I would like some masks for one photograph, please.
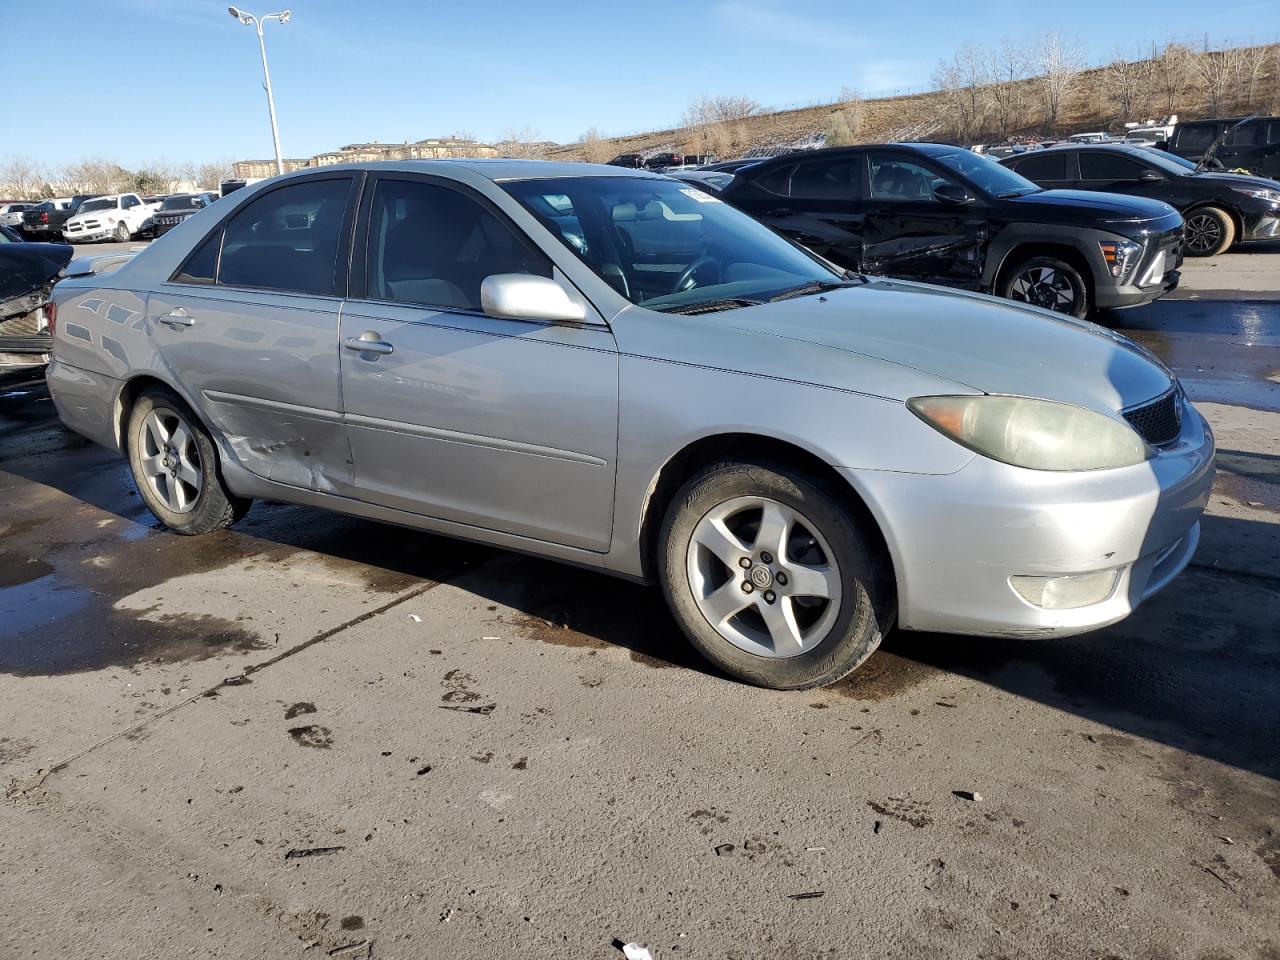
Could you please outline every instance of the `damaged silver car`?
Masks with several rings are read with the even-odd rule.
[[[60,244],[28,243],[14,240],[7,232],[0,232],[0,382],[33,378],[42,375],[52,352],[50,296],[54,285],[62,275],[73,254],[72,246]]]
[[[199,211],[115,271],[61,281],[49,391],[66,425],[127,457],[143,501],[168,528],[194,536],[235,523],[256,499],[299,503],[502,546],[661,585],[676,620],[699,652],[731,676],[769,687],[828,685],[863,663],[895,620],[902,629],[1047,638],[1091,630],[1121,619],[1178,575],[1194,554],[1213,475],[1214,437],[1172,373],[1140,346],[1096,326],[1007,300],[844,272],[708,194],[669,178],[617,167],[520,161],[461,160],[341,165],[270,178]]]

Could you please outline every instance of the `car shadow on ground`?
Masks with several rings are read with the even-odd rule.
[[[881,647],[859,670],[830,691],[855,701],[888,700],[932,679],[958,675],[1158,742],[1273,778],[1280,778],[1280,580],[1269,570],[1243,574],[1195,565],[1125,621],[1098,632],[1065,639],[964,637],[891,631]],[[159,562],[171,555],[194,567],[213,566],[242,551],[307,549],[339,565],[350,564],[374,590],[398,590],[426,580],[451,582],[490,603],[512,609],[516,634],[533,642],[588,648],[619,647],[645,667],[676,667],[700,671],[712,682],[728,682],[695,654],[668,613],[659,591],[589,570],[305,507],[259,503],[235,529],[193,540],[162,532],[140,504],[123,463],[107,451],[83,445],[62,430],[47,409],[1,431],[0,470],[52,487],[132,523],[141,524]],[[1280,541],[1280,526],[1248,520],[1206,516],[1205,540],[1227,545],[1245,539]],[[14,443],[39,452],[34,456],[14,456]]]

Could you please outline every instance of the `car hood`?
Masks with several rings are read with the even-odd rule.
[[[1208,182],[1227,187],[1246,187],[1271,189],[1280,191],[1280,181],[1264,177],[1242,174],[1202,172],[1192,175],[1197,182]]]
[[[67,223],[78,223],[87,220],[102,220],[111,218],[114,215],[121,212],[117,209],[105,209],[103,210],[95,210],[87,212],[79,212],[68,218]]]
[[[897,364],[986,393],[1036,397],[1071,403],[1110,414],[1166,392],[1174,376],[1155,357],[1128,339],[1096,325],[1001,299],[902,281],[872,280],[867,285],[715,314],[721,324],[746,332],[807,343]],[[838,387],[859,390],[857,383],[831,383]],[[795,371],[777,373],[794,377]]]
[[[0,302],[25,296],[54,281],[69,263],[73,253],[72,246],[61,244],[31,243],[0,243]]]
[[[1176,212],[1171,206],[1160,201],[1124,195],[1076,190],[1046,190],[1037,193],[1006,199],[1011,206],[1029,218],[1041,217],[1053,218],[1055,214],[1082,212],[1090,213],[1101,223],[1137,223],[1164,218]]]

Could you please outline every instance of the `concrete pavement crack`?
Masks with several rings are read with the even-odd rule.
[[[216,695],[223,689],[241,685],[249,675],[257,673],[402,604],[422,596],[447,581],[432,580],[384,604],[319,633],[259,663],[250,665],[239,674],[231,676],[187,698],[95,742],[47,768],[21,779],[15,778],[6,790],[5,798],[12,801],[41,786],[54,774],[65,769],[76,761],[117,740],[133,733],[200,700]]]

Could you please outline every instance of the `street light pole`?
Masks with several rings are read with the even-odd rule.
[[[283,24],[289,21],[291,14],[290,9],[257,17],[231,5],[227,11],[243,24],[255,26],[260,45],[265,89],[267,98],[278,175],[284,173],[283,161],[279,138],[275,107],[263,32],[265,22],[275,20]]]

